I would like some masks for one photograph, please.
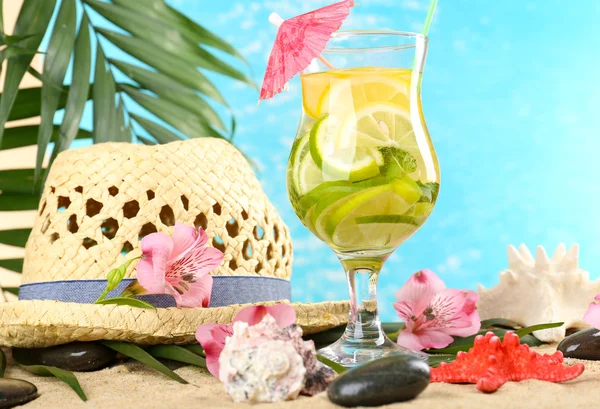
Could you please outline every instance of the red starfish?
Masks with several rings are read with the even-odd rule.
[[[490,393],[496,391],[505,383],[509,381],[517,382],[528,379],[534,379],[555,382],[567,381],[578,377],[584,370],[584,365],[580,363],[570,366],[563,365],[563,354],[559,351],[551,355],[542,355],[529,349],[529,345],[521,345],[519,337],[512,332],[506,332],[503,342],[490,331],[484,336],[480,335],[475,338],[474,345],[468,352],[459,352],[455,361],[451,363],[442,363],[436,368],[431,368],[431,382],[461,383],[476,383],[477,388],[483,392]]]

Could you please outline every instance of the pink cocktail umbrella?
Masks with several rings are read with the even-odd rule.
[[[259,98],[261,100],[266,100],[281,92],[287,82],[297,74],[307,68],[314,58],[318,58],[325,48],[332,34],[338,30],[349,14],[350,8],[354,6],[354,0],[345,0],[283,21],[280,26],[270,55]]]

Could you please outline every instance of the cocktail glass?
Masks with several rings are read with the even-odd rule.
[[[429,216],[437,199],[440,176],[437,158],[425,124],[421,106],[421,82],[427,47],[427,37],[416,33],[393,31],[339,31],[331,38],[320,60],[315,60],[301,76],[303,108],[303,114],[288,164],[287,177],[289,197],[295,212],[305,226],[335,252],[345,269],[350,293],[350,318],[344,334],[337,342],[321,350],[320,354],[344,366],[354,366],[392,354],[417,353],[400,347],[388,338],[382,329],[377,308],[376,287],[381,268],[393,251],[419,229]]]

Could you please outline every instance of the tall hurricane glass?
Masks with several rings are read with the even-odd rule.
[[[346,272],[351,304],[349,323],[343,336],[334,344],[320,351],[326,357],[345,366],[353,366],[388,355],[409,352],[392,342],[383,332],[377,310],[376,287],[381,268],[393,251],[419,229],[429,216],[437,199],[440,177],[437,159],[424,119],[421,106],[421,83],[427,48],[427,38],[420,34],[391,31],[347,31],[334,34],[320,60],[315,60],[301,76],[303,114],[289,160],[287,174],[289,197],[295,212],[305,226],[332,249],[339,258]]]

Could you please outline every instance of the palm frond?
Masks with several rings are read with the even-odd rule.
[[[19,85],[33,59],[33,55],[21,55],[8,60],[7,65],[2,96],[0,100],[0,147],[2,144],[2,138],[6,122],[9,116],[18,92]],[[14,35],[28,35],[47,31],[49,22],[52,16],[56,0],[30,0],[23,3],[20,13],[15,24]],[[42,39],[42,36],[30,36],[19,43],[21,47],[27,49],[38,49]]]

